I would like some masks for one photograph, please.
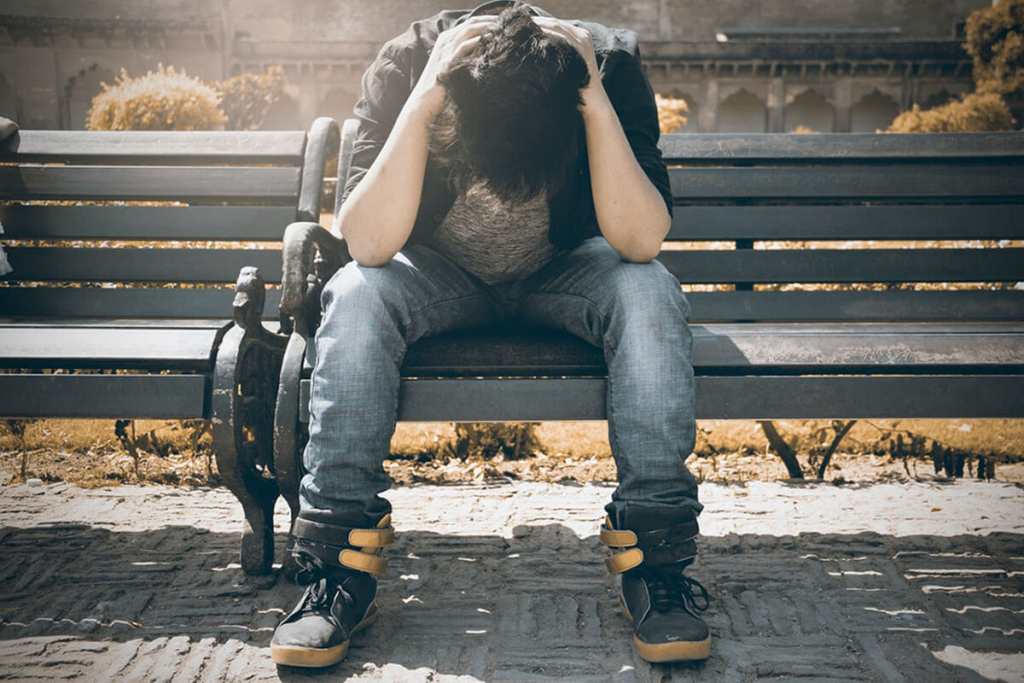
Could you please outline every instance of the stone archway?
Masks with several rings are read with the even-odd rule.
[[[100,67],[97,63],[79,72],[76,76],[68,80],[64,92],[62,111],[62,127],[66,129],[81,130],[85,128],[88,114],[93,98],[102,91],[102,83],[113,85],[115,81],[115,75],[111,70]]]
[[[716,132],[732,133],[737,132],[765,132],[767,124],[767,110],[764,101],[744,88],[742,88],[724,99],[719,106],[717,114]]]
[[[900,112],[898,103],[891,97],[876,89],[862,97],[851,109],[851,132],[873,132],[887,129]]]
[[[803,131],[808,130],[819,133],[826,133],[833,132],[835,127],[835,110],[825,97],[813,89],[808,88],[794,98],[784,109],[784,131],[790,133],[799,129]]]

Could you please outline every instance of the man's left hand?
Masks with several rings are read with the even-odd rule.
[[[590,78],[590,82],[582,94],[586,104],[587,96],[596,87],[600,87],[601,82],[591,35],[587,29],[553,17],[534,16],[534,21],[547,35],[566,41],[577,50],[584,59],[587,65]]]

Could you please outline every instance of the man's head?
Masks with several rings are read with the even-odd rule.
[[[552,192],[577,154],[583,128],[580,91],[589,83],[588,67],[581,55],[567,42],[549,37],[535,23],[526,5],[517,5],[500,13],[495,27],[484,33],[476,50],[440,78],[446,89],[448,102],[434,125],[432,151],[437,162],[448,171],[453,184],[460,192],[476,181],[484,181],[492,192],[506,199],[532,195],[545,188]]]

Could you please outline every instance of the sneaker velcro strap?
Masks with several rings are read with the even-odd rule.
[[[605,559],[606,566],[610,573],[615,574],[619,574],[625,572],[638,566],[644,562],[644,552],[638,548],[630,548],[630,549]]]
[[[684,562],[688,560],[692,561],[697,555],[696,540],[692,540],[685,542],[648,548],[644,548],[645,566],[650,567],[657,567]]]
[[[394,540],[395,533],[393,528],[383,528],[381,529],[353,529],[349,531],[348,538],[349,545],[365,548],[380,548],[392,544]]]
[[[636,533],[637,539],[636,545],[644,549],[661,545],[674,545],[693,540],[699,534],[699,528],[695,518],[674,526],[640,532]]]
[[[319,543],[341,547],[346,545],[365,548],[380,548],[391,544],[394,540],[394,529],[389,526],[384,528],[370,529],[353,528],[324,524],[299,517],[295,520],[292,532],[295,537]]]
[[[617,530],[611,529],[603,525],[600,529],[600,541],[605,545],[610,547],[625,548],[637,545],[637,537],[634,532],[627,530]]]
[[[387,565],[387,559],[382,557],[350,549],[343,549],[338,556],[338,561],[342,566],[369,574],[375,577],[377,577],[383,574]]]

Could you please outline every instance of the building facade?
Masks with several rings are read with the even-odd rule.
[[[971,11],[991,4],[988,0],[656,0],[550,0],[541,4],[555,16],[593,20],[638,31],[650,80],[657,92],[685,99],[690,109],[687,132],[873,131],[887,126],[897,114],[916,103],[928,108],[971,89],[971,64],[962,47],[964,22]],[[453,4],[436,0],[31,0],[0,0],[0,113],[27,128],[82,128],[91,99],[123,69],[135,77],[163,63],[204,79],[218,79],[245,71],[259,72],[274,64],[283,66],[288,80],[287,95],[272,110],[266,128],[304,128],[319,114],[347,118],[359,94],[361,76],[385,40],[405,30],[410,23]]]

